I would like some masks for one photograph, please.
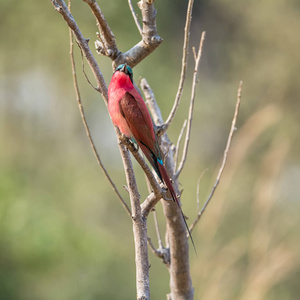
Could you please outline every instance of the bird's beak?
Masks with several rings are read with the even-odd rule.
[[[126,62],[120,71],[126,73],[124,74],[128,74],[127,65],[127,64]]]

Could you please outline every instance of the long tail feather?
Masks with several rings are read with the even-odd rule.
[[[166,170],[164,166],[158,162],[158,167],[161,175],[164,181],[164,182],[169,190],[171,195],[174,202],[176,202],[178,207],[180,211],[185,224],[186,228],[191,239],[192,244],[195,252],[197,256],[198,256],[194,242],[190,231],[184,215],[177,197],[171,182]]]

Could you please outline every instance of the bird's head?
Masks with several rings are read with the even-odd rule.
[[[126,64],[121,64],[116,68],[115,72],[120,71],[118,72],[122,72],[129,76],[132,83],[133,83],[133,73],[131,67],[129,66],[125,63]]]

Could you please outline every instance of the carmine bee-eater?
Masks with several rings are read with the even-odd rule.
[[[130,139],[134,138],[137,143],[154,169],[160,179],[167,187],[172,197],[173,201],[177,203],[178,208],[179,208],[196,253],[195,246],[175,192],[166,170],[163,164],[163,160],[150,114],[142,97],[133,84],[133,73],[131,67],[126,64],[120,64],[117,68],[112,77],[108,90],[108,109],[113,122],[119,129],[124,134]]]

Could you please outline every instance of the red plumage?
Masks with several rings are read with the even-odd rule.
[[[130,138],[134,138],[152,166],[161,180],[163,181],[169,190],[172,197],[173,201],[177,203],[190,236],[190,232],[175,192],[162,160],[162,156],[154,129],[153,123],[146,105],[143,99],[134,86],[132,76],[133,76],[131,68],[125,64],[118,67],[114,73],[108,89],[108,109],[113,122],[123,134]],[[194,248],[195,248],[192,237],[191,238]]]

